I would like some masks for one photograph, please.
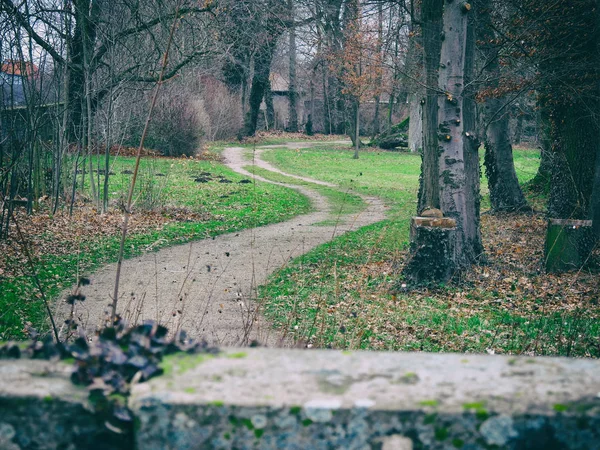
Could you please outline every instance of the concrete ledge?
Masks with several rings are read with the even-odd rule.
[[[452,354],[388,353],[252,349],[227,350],[217,357],[197,355],[168,357],[164,363],[166,375],[133,387],[130,406],[136,418],[135,440],[137,449],[398,449],[421,448],[444,449],[530,448],[549,449],[600,449],[600,361],[579,359],[514,357]],[[87,445],[103,433],[102,427],[84,407],[85,391],[68,384],[68,366],[36,361],[0,361],[0,449],[14,443],[21,448],[57,448],[37,444],[54,440],[72,443],[58,448],[102,448]],[[131,443],[113,447],[129,449]]]
[[[88,390],[73,385],[70,380],[73,365],[62,362],[54,362],[35,360],[0,360],[0,450],[37,449],[41,450],[70,449],[115,449],[132,447],[132,437],[119,436],[109,432],[101,421],[91,411],[87,404]]]

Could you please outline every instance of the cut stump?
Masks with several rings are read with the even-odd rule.
[[[403,271],[409,280],[416,284],[420,284],[436,282],[447,282],[452,276],[455,269],[455,254],[454,247],[456,228],[456,222],[453,218],[440,217],[412,217],[410,231],[411,243],[411,258]]]
[[[548,224],[545,248],[545,267],[547,272],[559,273],[571,270],[578,270],[585,264],[591,253],[594,247],[595,241],[591,220],[553,219],[549,219]]]

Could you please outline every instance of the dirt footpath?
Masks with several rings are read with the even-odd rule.
[[[382,220],[384,216],[384,205],[378,198],[364,197],[369,206],[359,214],[336,217],[340,222],[335,226],[314,225],[332,218],[328,202],[318,193],[308,187],[284,184],[311,198],[315,212],[299,216],[285,222],[223,235],[169,248],[124,261],[121,279],[118,312],[131,323],[138,323],[149,319],[157,321],[173,330],[184,329],[193,337],[204,337],[210,342],[223,346],[244,345],[253,340],[272,347],[291,345],[290,339],[272,330],[262,317],[254,301],[256,287],[264,283],[269,275],[292,259],[327,241],[348,231]],[[88,298],[77,307],[77,315],[91,332],[106,318],[114,285],[116,264],[111,264],[93,274],[90,285],[84,288],[83,293]],[[243,167],[251,164],[243,158],[244,148],[226,148],[223,154],[229,167],[238,172],[252,177]],[[281,173],[260,158],[260,147],[254,156],[254,165]],[[65,317],[65,307],[61,300],[59,316]],[[320,181],[302,178],[315,183],[329,185]],[[268,181],[256,176],[257,180]]]

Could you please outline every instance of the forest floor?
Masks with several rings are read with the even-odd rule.
[[[269,151],[263,157],[277,166],[297,175],[306,175],[325,181],[335,181],[343,188],[350,186],[358,193],[368,193],[382,198],[390,208],[386,220],[341,237],[302,256],[274,275],[258,292],[266,316],[277,326],[307,346],[348,349],[463,352],[600,357],[600,248],[596,248],[585,267],[571,273],[551,274],[544,271],[544,245],[546,230],[545,197],[528,189],[528,181],[536,174],[539,163],[539,150],[516,147],[514,154],[517,173],[535,213],[521,214],[491,214],[485,177],[481,179],[482,203],[481,233],[485,252],[472,270],[456,275],[451,284],[423,287],[413,286],[402,278],[402,268],[408,257],[408,234],[410,217],[415,213],[420,163],[419,155],[368,149],[362,150],[359,161],[350,159],[349,150],[335,149],[316,145],[311,148],[293,152],[283,149]]]
[[[419,155],[364,148],[359,160],[352,160],[348,143],[310,139],[289,144],[287,135],[273,137],[267,146],[253,140],[233,149],[221,143],[199,155],[209,161],[151,158],[143,160],[154,179],[141,187],[138,202],[147,208],[133,219],[119,309],[130,322],[153,319],[221,344],[241,344],[256,340],[270,346],[283,345],[353,349],[481,352],[540,355],[600,356],[600,318],[598,264],[600,253],[597,248],[590,265],[574,273],[545,274],[542,261],[546,222],[543,198],[527,191],[528,199],[538,213],[490,215],[485,177],[482,181],[482,234],[485,252],[480,264],[448,285],[415,288],[402,281],[401,271],[408,254],[408,223],[414,213],[419,171]],[[32,253],[37,271],[50,298],[75,281],[79,274],[94,273],[91,285],[83,289],[87,298],[76,310],[77,319],[91,329],[104,320],[114,281],[114,257],[121,215],[117,208],[103,215],[90,206],[76,210],[73,218],[45,213],[28,218],[21,211],[17,217]],[[21,335],[24,322],[42,323],[45,317],[21,245],[13,239],[2,243],[0,265],[0,340]],[[517,172],[523,186],[536,173],[540,152],[520,147],[514,152]],[[123,157],[111,180],[115,192],[123,192],[130,178],[124,174],[132,160]],[[63,305],[58,314],[63,318],[69,311]],[[35,303],[38,318],[27,309]],[[220,163],[225,156],[230,167]],[[239,184],[253,178],[255,183]],[[6,321],[12,315],[19,320]]]

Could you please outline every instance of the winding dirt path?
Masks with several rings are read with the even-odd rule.
[[[285,265],[289,260],[348,231],[382,220],[385,212],[383,203],[378,198],[364,197],[368,207],[359,214],[336,217],[339,223],[335,226],[314,225],[332,218],[332,212],[325,198],[309,187],[284,184],[311,198],[315,211],[284,222],[224,235],[168,248],[125,261],[122,271],[118,312],[131,323],[138,323],[149,319],[158,321],[173,330],[184,329],[191,337],[204,337],[210,342],[223,346],[242,345],[254,340],[269,346],[286,346],[291,344],[288,339],[274,331],[261,315],[254,301],[257,286],[263,284],[271,273]],[[81,291],[87,298],[77,309],[77,315],[90,333],[106,318],[117,265],[111,264],[93,274],[90,285]],[[253,177],[243,167],[252,164],[243,158],[244,149],[233,147],[224,150],[225,163],[236,172]],[[257,166],[279,173],[283,173],[260,158],[261,151],[259,147],[253,162]],[[323,185],[331,185],[325,182],[291,175],[292,177]],[[65,303],[61,302],[59,316],[65,317]],[[255,175],[256,180],[267,181]]]

